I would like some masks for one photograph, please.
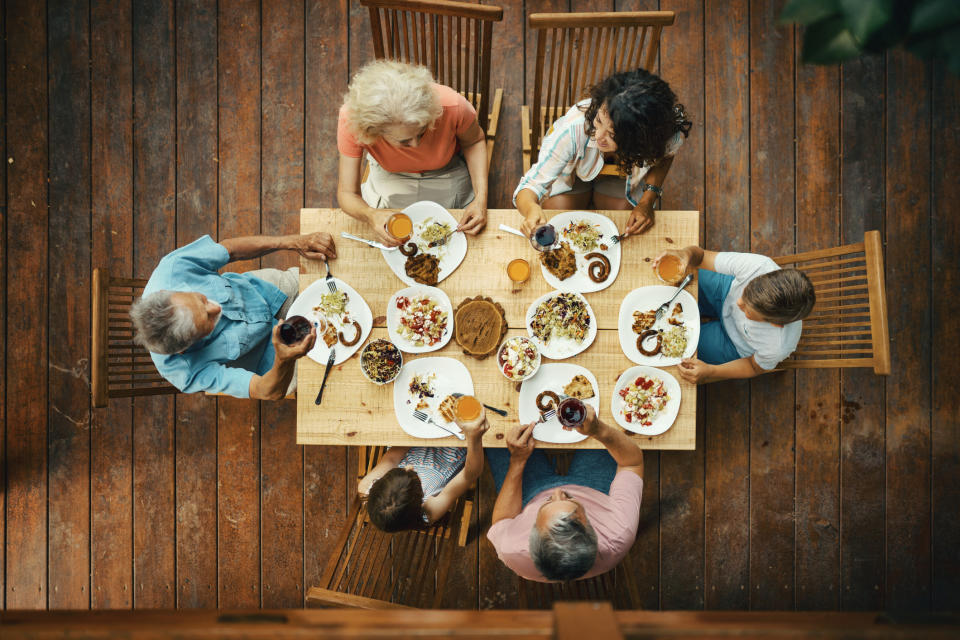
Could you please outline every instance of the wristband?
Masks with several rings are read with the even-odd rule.
[[[646,182],[642,182],[641,185],[642,193],[645,193],[647,191],[653,191],[658,197],[662,197],[663,193],[663,189],[662,188]]]

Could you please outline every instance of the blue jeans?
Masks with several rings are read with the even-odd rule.
[[[555,472],[552,464],[542,450],[535,449],[526,463],[522,479],[522,505],[526,506],[530,500],[543,491],[564,485],[574,485],[585,486],[608,494],[610,486],[616,474],[617,464],[606,450],[576,450],[567,475],[560,475]],[[509,466],[509,452],[502,448],[489,448],[485,450],[499,495]]]
[[[723,305],[734,279],[733,276],[704,269],[698,269],[698,306],[701,317],[716,318],[712,322],[702,323],[697,350],[699,359],[709,364],[721,364],[742,358],[723,327],[722,318]]]

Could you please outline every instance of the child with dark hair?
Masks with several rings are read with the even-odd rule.
[[[662,186],[675,154],[692,126],[668,84],[643,68],[611,75],[590,89],[588,98],[578,103],[554,123],[540,145],[538,160],[523,177],[513,195],[514,204],[524,217],[522,228],[528,235],[545,220],[543,209],[563,209],[632,210],[624,232],[628,234],[643,233],[653,226],[655,201],[662,193]],[[618,164],[621,176],[600,175],[605,162]]]
[[[358,493],[367,496],[367,509],[371,522],[383,531],[394,532],[419,528],[433,524],[443,517],[477,479],[482,471],[484,460],[481,439],[489,424],[485,421],[475,427],[461,425],[466,439],[466,449],[457,447],[392,447],[386,451],[380,461],[358,484]]]
[[[756,254],[708,251],[694,245],[678,251],[665,251],[653,261],[654,270],[665,255],[672,255],[680,259],[680,272],[685,273],[698,269],[698,305],[701,316],[717,320],[702,325],[697,349],[699,358],[685,358],[677,369],[683,379],[694,384],[734,378],[750,378],[772,370],[796,349],[802,330],[802,321],[813,309],[816,299],[813,285],[805,274],[795,269],[782,269],[769,257]]]

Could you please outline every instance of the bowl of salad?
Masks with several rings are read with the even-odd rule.
[[[378,385],[383,385],[394,381],[399,375],[403,362],[401,351],[391,342],[383,339],[378,339],[368,343],[361,352],[360,359],[361,371],[368,380]]]
[[[519,382],[532,377],[539,369],[541,362],[541,354],[535,342],[524,336],[514,336],[503,343],[498,351],[497,360],[500,371],[509,380]]]

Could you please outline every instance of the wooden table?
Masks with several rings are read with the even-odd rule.
[[[325,367],[305,357],[298,363],[297,422],[297,443],[339,445],[457,445],[462,442],[452,437],[432,440],[411,437],[399,427],[393,410],[393,385],[377,386],[366,380],[359,369],[359,352],[331,370],[322,405],[314,405]],[[612,285],[600,292],[585,294],[599,322],[596,340],[586,351],[566,361],[582,365],[594,373],[600,385],[600,417],[611,424],[610,401],[616,381],[623,371],[634,365],[621,351],[616,331],[621,299],[636,287],[660,284],[649,264],[661,250],[699,244],[699,213],[695,211],[660,211],[654,228],[646,234],[628,239],[624,244],[619,275]],[[504,307],[510,335],[526,335],[524,320],[529,303],[551,290],[541,275],[536,253],[523,238],[497,230],[500,222],[519,228],[520,214],[511,210],[489,210],[487,228],[478,236],[469,238],[467,257],[454,273],[440,283],[455,308],[464,298],[487,295]],[[325,231],[335,236],[338,258],[330,263],[332,273],[361,292],[374,314],[374,327],[368,339],[386,338],[385,317],[387,302],[394,292],[407,286],[393,274],[378,250],[340,237],[341,230],[372,239],[368,229],[338,209],[301,209],[301,233]],[[465,356],[453,338],[443,349],[422,355],[404,353],[405,362],[423,356],[452,356],[463,362],[472,375],[476,395],[489,405],[506,409],[511,413],[505,418],[487,411],[490,428],[484,437],[484,446],[505,446],[505,431],[517,422],[516,403],[519,385],[503,378],[493,356],[480,360]],[[695,449],[696,387],[681,380],[674,367],[666,367],[679,380],[683,397],[675,425],[659,436],[632,435],[644,449]],[[516,256],[529,259],[535,270],[529,282],[515,295],[506,273],[506,264]],[[323,262],[301,259],[300,291],[325,274]],[[544,448],[603,448],[596,440],[589,438],[577,444],[536,444]],[[623,229],[629,211],[601,211]],[[688,285],[688,291],[696,297],[696,285]]]

